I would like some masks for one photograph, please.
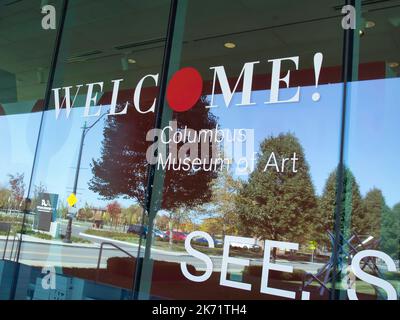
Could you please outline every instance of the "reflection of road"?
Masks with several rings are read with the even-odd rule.
[[[88,222],[86,223],[78,223],[80,224],[73,223],[72,228],[72,236],[74,236],[78,237],[80,233],[84,232],[86,230],[91,228],[92,226],[92,224]],[[68,222],[67,220],[62,220],[58,223],[60,223],[60,233],[64,235],[66,232],[66,230]],[[109,226],[106,225],[103,227],[103,231],[115,231],[115,229]]]
[[[98,243],[87,245],[67,245],[60,243],[51,243],[43,241],[39,242],[31,242],[31,237],[28,241],[24,241],[21,249],[20,262],[25,264],[37,266],[48,266],[52,265],[57,266],[89,268],[97,267],[99,253],[99,244],[102,240],[93,240]],[[154,249],[152,252],[152,259],[158,261],[165,261],[179,263],[184,261],[192,265],[199,270],[204,270],[204,263],[184,252],[180,253]],[[279,260],[276,263],[287,265],[291,265],[295,269],[299,269],[314,273],[323,265],[319,263],[301,262],[294,262]],[[126,254],[114,248],[104,247],[101,263],[101,267],[105,267],[107,259],[111,257],[124,257]],[[133,244],[123,245],[117,241],[117,245],[121,247],[132,255],[137,257],[138,245]],[[211,259],[213,261],[214,271],[221,271],[222,256],[212,256]],[[234,272],[242,271],[242,267],[230,264],[228,270]],[[251,265],[262,265],[262,259],[251,259]],[[0,253],[3,253],[5,239],[0,239]],[[11,250],[11,244],[9,243],[6,254],[8,258]],[[141,250],[141,257],[145,253]]]
[[[83,232],[89,228],[90,228],[91,225],[90,224],[84,225],[73,224],[72,227],[72,236],[79,236],[79,233]],[[62,220],[60,223],[60,233],[64,235],[66,232],[67,224],[68,224],[67,220]]]

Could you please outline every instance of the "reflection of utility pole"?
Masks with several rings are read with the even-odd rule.
[[[73,189],[72,194],[76,195],[77,191],[78,181],[81,161],[84,143],[85,138],[88,131],[96,125],[107,113],[103,113],[91,126],[87,127],[85,121],[82,131],[81,139],[78,157],[76,169],[75,174]],[[70,212],[68,215],[68,222],[65,236],[63,242],[67,243],[71,243],[72,225],[73,216]],[[75,208],[74,212],[75,210],[76,212],[76,203],[73,207]]]

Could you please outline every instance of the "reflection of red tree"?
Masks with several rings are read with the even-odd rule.
[[[24,174],[17,173],[14,175],[10,174],[8,175],[9,179],[9,183],[14,204],[13,204],[15,209],[18,209],[21,204],[24,197],[25,190],[24,175]]]
[[[113,199],[119,196],[136,199],[143,207],[144,202],[147,176],[148,163],[146,159],[146,152],[152,142],[146,140],[146,133],[154,127],[155,119],[154,113],[140,114],[131,104],[126,115],[108,116],[103,133],[102,152],[99,159],[94,159],[91,167],[94,175],[89,184],[89,188],[106,199]],[[180,171],[167,170],[165,176],[162,205],[162,209],[171,210],[183,206],[191,206],[210,201],[211,193],[208,183],[216,176],[214,172],[208,172],[201,170],[195,172],[179,170]],[[205,102],[201,100],[189,111],[173,115],[173,119],[177,121],[178,128],[190,128],[197,131],[204,129],[214,129],[217,123],[216,119],[205,106]],[[120,92],[118,104],[124,105],[133,95],[131,90]],[[146,95],[148,99],[142,99],[141,104],[150,107],[155,96],[154,90],[149,90],[150,94]],[[105,104],[109,98],[105,96],[100,103]],[[155,193],[161,190],[154,190]]]
[[[119,220],[120,215],[122,210],[120,204],[116,201],[110,202],[112,203],[107,204],[106,209],[109,214],[111,218],[112,223],[115,225],[117,225]]]

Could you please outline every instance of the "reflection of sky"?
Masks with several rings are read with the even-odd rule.
[[[245,128],[254,129],[255,137],[255,152],[259,150],[260,143],[267,137],[289,132],[293,133],[300,141],[311,169],[311,174],[317,193],[321,192],[327,177],[337,164],[339,157],[339,140],[341,107],[342,85],[324,85],[319,90],[321,97],[320,101],[316,103],[311,100],[311,96],[316,90],[312,87],[305,87],[301,89],[300,101],[296,103],[286,103],[270,105],[264,104],[269,98],[269,91],[263,91],[253,92],[252,100],[258,104],[251,106],[234,106],[240,102],[241,96],[237,94],[233,99],[228,110],[224,105],[221,96],[214,101],[221,106],[212,110],[219,118],[220,125],[225,128]],[[288,99],[292,95],[281,95],[280,100]]]
[[[351,83],[348,91],[350,108],[348,126],[348,144],[346,162],[354,173],[363,194],[374,187],[381,189],[388,205],[392,206],[400,201],[399,185],[400,175],[399,165],[400,153],[399,125],[400,121],[400,78],[368,81]]]
[[[224,104],[220,95],[215,98],[215,103],[221,106],[212,110],[219,118],[220,127],[233,129],[242,128],[255,129],[255,151],[258,151],[259,144],[264,138],[281,133],[291,132],[297,136],[303,146],[317,194],[321,193],[328,175],[336,167],[338,159],[342,88],[341,84],[333,84],[318,87],[322,99],[318,102],[313,102],[310,97],[315,91],[315,87],[302,87],[299,103],[267,105],[263,103],[269,99],[269,91],[253,92],[252,99],[257,105],[240,107],[234,105],[240,101],[241,95],[236,93],[228,109]],[[383,80],[365,81],[352,84],[351,91],[350,125],[348,135],[350,139],[349,150],[346,159],[356,177],[363,195],[374,186],[382,189],[389,206],[400,201],[395,183],[400,180],[400,173],[396,162],[399,155],[398,126],[400,113],[398,88],[400,79]],[[52,110],[46,114],[43,129],[43,137],[39,150],[39,158],[33,184],[41,183],[47,186],[49,192],[59,193],[62,200],[66,199],[72,189],[83,121],[92,123],[98,118],[83,118],[83,109],[79,108],[71,112],[69,120],[62,113],[57,121]],[[32,163],[35,141],[40,119],[40,113],[0,117],[0,184],[7,184],[7,173],[25,172],[27,184]],[[100,157],[100,150],[104,120],[90,130],[86,137],[79,179],[78,194],[82,205],[86,201],[94,205],[103,206],[108,201],[100,201],[98,195],[88,190],[87,184],[92,175],[89,165],[92,159]],[[289,98],[294,89],[282,90],[281,99]],[[120,200],[123,205],[130,205],[133,200]]]

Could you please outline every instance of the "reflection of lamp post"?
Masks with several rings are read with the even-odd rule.
[[[101,118],[102,118],[108,113],[103,113],[91,126],[87,127],[85,121],[82,131],[80,147],[78,156],[77,165],[75,173],[75,176],[73,190],[72,194],[76,195],[78,182],[80,167],[81,161],[84,142],[87,132],[99,122]],[[73,217],[72,214],[68,214],[68,223],[65,236],[63,242],[67,243],[71,243],[72,225],[72,221]],[[76,204],[73,205],[74,209],[75,207],[74,211],[76,211]]]

